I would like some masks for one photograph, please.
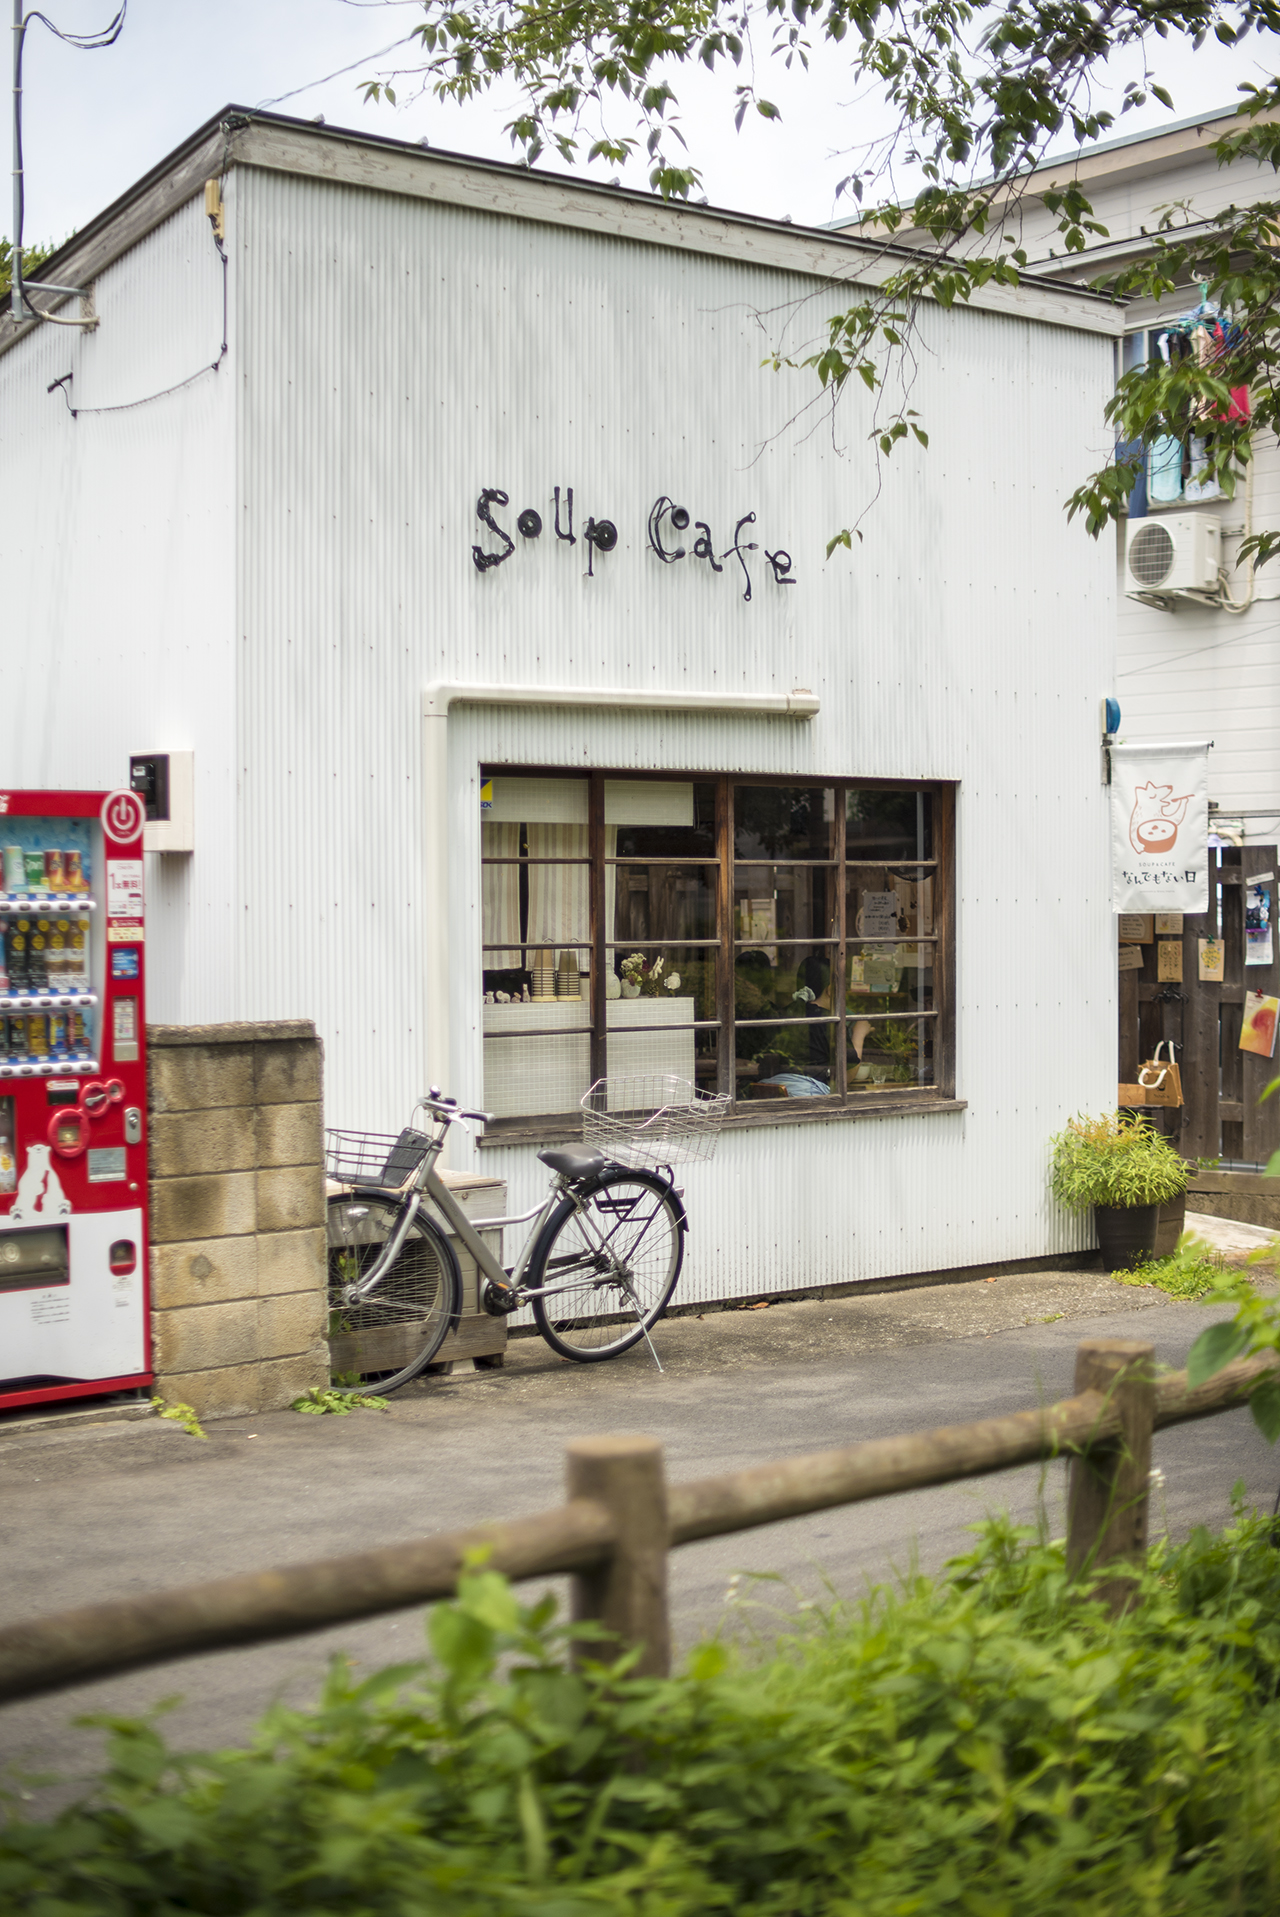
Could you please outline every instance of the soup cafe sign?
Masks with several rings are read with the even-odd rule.
[[[1199,913],[1208,910],[1207,852],[1208,828],[1207,768],[1208,742],[1176,744],[1115,744],[1111,746],[1111,828],[1113,879],[1113,908],[1116,913],[1153,912]]]

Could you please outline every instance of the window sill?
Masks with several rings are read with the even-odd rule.
[[[904,1097],[900,1095],[872,1099],[840,1107],[825,1105],[819,1110],[802,1109],[813,1101],[762,1101],[758,1107],[743,1106],[723,1121],[725,1130],[754,1129],[784,1125],[846,1122],[884,1117],[961,1112],[967,1109],[967,1100],[944,1096]],[[570,1117],[533,1120],[495,1121],[477,1141],[481,1149],[520,1145],[548,1146],[582,1141],[581,1121]]]

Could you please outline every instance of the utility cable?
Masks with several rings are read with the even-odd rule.
[[[263,111],[321,86],[395,50],[409,41],[414,36],[410,34],[401,37],[389,45],[323,77],[268,100],[260,101],[255,111]]]
[[[134,409],[184,389],[208,373],[219,371],[229,352],[228,331],[228,255],[214,231],[213,238],[222,266],[222,334],[219,352],[214,361],[202,366],[192,374],[167,388],[131,401],[108,406],[78,407],[72,404],[70,391],[75,374],[71,371],[50,383],[47,393],[60,390],[73,420],[85,416],[108,414]]]
[[[100,50],[114,45],[123,31],[130,0],[123,0],[111,21],[103,28],[86,34],[62,30],[42,12],[34,10],[24,16],[21,12],[21,0],[15,0],[14,32],[15,36],[13,98],[14,210],[14,233],[12,237],[12,287],[10,304],[11,318],[22,318],[24,285],[22,269],[23,236],[25,219],[25,182],[22,121],[22,71],[26,31],[32,21],[39,21],[59,40],[77,50]],[[26,309],[36,317],[46,319],[52,317],[31,306]],[[34,290],[42,290],[36,281]]]

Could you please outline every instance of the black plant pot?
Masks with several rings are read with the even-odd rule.
[[[1094,1212],[1103,1268],[1109,1271],[1128,1269],[1153,1255],[1159,1218],[1160,1206],[1154,1204],[1146,1206],[1118,1207],[1094,1206]]]

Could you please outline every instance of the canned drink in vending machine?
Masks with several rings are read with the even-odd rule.
[[[47,1020],[43,1014],[28,1016],[25,1021],[26,1027],[26,1055],[35,1058],[48,1058],[48,1031]]]
[[[46,890],[44,852],[40,851],[29,851],[24,852],[25,878],[25,887],[29,892],[42,893]]]
[[[6,845],[3,849],[3,869],[5,890],[10,893],[17,893],[25,889],[25,860],[22,846]]]
[[[26,1021],[23,1017],[10,1016],[0,1020],[0,1038],[3,1038],[5,1054],[10,1061],[18,1061],[26,1055]]]
[[[44,876],[46,888],[53,893],[65,890],[65,880],[64,857],[62,850],[57,847],[44,851]]]
[[[56,1057],[65,1057],[69,1051],[68,1036],[68,1018],[65,1012],[49,1013],[47,1021],[48,1031],[48,1043],[50,1054]]]
[[[28,950],[31,924],[25,919],[18,919],[10,924],[5,933],[9,990],[15,993],[26,992],[29,988]]]
[[[64,852],[64,864],[66,889],[70,891],[84,891],[86,884],[82,854],[78,849],[70,848]]]
[[[77,1010],[68,1014],[68,1042],[71,1053],[76,1056],[87,1055],[90,1051],[85,1015]]]

